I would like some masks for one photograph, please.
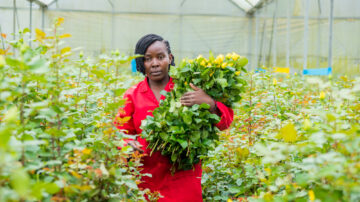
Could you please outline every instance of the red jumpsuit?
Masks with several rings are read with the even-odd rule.
[[[173,176],[170,171],[171,165],[167,157],[162,155],[159,151],[149,155],[151,150],[146,148],[148,144],[145,139],[137,136],[137,140],[141,145],[146,155],[143,159],[143,168],[142,173],[148,173],[152,175],[152,177],[143,177],[142,182],[138,187],[148,188],[152,191],[158,191],[164,197],[159,199],[160,202],[202,202],[201,174],[202,175],[201,163],[194,165],[194,169],[182,171],[176,171]],[[148,84],[146,76],[145,79],[127,90],[124,95],[126,102],[123,108],[120,109],[117,116],[122,118],[127,117],[132,117],[125,124],[119,125],[116,121],[114,122],[118,129],[124,130],[128,134],[140,134],[142,130],[140,129],[141,121],[145,119],[148,115],[152,115],[152,111],[160,105]],[[221,121],[215,125],[221,130],[223,130],[229,127],[233,119],[233,110],[220,102],[216,102],[218,108],[221,113]],[[164,90],[171,91],[174,85],[171,77]],[[162,94],[160,100],[165,98]]]

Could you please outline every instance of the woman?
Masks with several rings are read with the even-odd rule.
[[[121,125],[114,121],[117,128],[124,131],[128,134],[141,134],[140,124],[148,115],[152,115],[152,111],[159,106],[159,100],[166,98],[159,92],[163,90],[172,91],[174,84],[169,74],[170,65],[174,66],[174,56],[172,55],[169,43],[159,36],[154,34],[148,34],[141,38],[136,45],[135,54],[140,54],[145,56],[136,59],[137,70],[145,75],[145,79],[129,89],[125,92],[124,97],[126,100],[124,107],[120,109],[117,118],[131,117],[126,123]],[[143,188],[148,188],[152,191],[158,191],[163,197],[158,200],[161,202],[189,201],[194,202],[202,201],[201,177],[202,173],[201,167],[201,163],[194,165],[194,169],[176,171],[173,176],[170,171],[171,166],[167,156],[162,156],[160,152],[155,152],[150,156],[150,149],[147,148],[148,144],[145,140],[138,136],[136,140],[127,140],[127,144],[132,146],[136,150],[145,154],[142,160],[143,166],[142,173],[149,173],[153,177],[143,177],[142,182],[139,186]],[[194,91],[185,93],[181,98],[181,103],[186,106],[191,106],[195,104],[199,104],[206,103],[210,105],[210,112],[218,114],[221,118],[220,122],[215,125],[221,130],[228,128],[233,119],[233,111],[221,103],[214,100],[202,90],[191,84],[190,84]]]

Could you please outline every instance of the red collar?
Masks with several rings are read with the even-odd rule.
[[[139,87],[140,91],[141,92],[143,93],[148,91],[149,89],[150,91],[150,87],[147,81],[147,77],[145,77],[145,79],[141,82]],[[165,91],[169,91],[173,89],[174,85],[172,77],[171,76],[167,84],[164,89]]]

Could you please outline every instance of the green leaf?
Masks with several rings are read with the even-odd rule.
[[[42,74],[48,72],[49,70],[48,65],[49,67],[49,63],[47,63],[47,61],[39,56],[37,56],[33,58],[27,65],[29,65],[30,71],[34,72],[32,73]]]
[[[11,172],[10,181],[11,179],[10,183],[11,185],[14,189],[20,196],[24,198],[28,196],[30,185],[30,179],[28,175],[24,169],[20,168],[17,169]]]
[[[210,109],[210,105],[205,103],[203,103],[200,105],[200,109]]]
[[[200,139],[201,135],[201,132],[199,131],[194,131],[190,136],[191,141],[194,142],[195,142]]]
[[[187,124],[190,125],[192,122],[192,115],[189,113],[184,113],[182,119],[183,117],[183,121]]]
[[[184,150],[188,145],[187,141],[182,139],[177,139],[177,142],[181,145]]]
[[[227,80],[224,78],[218,78],[217,77],[216,82],[220,84],[222,88],[224,88],[228,86]]]
[[[235,194],[241,191],[241,187],[235,186],[230,186],[229,188],[229,192],[233,194]]]

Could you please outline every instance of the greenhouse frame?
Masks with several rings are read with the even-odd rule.
[[[292,69],[329,67],[333,66],[336,72],[359,71],[360,40],[357,36],[360,31],[360,2],[333,0],[302,1],[298,0],[229,0],[225,1],[211,0],[198,0],[194,1],[180,0],[173,1],[159,0],[152,1],[116,0],[103,1],[99,0],[86,1],[54,0],[1,0],[0,5],[1,30],[5,33],[14,33],[18,30],[26,27],[47,29],[52,21],[57,16],[62,16],[66,19],[65,30],[74,36],[67,42],[95,54],[104,50],[119,49],[122,53],[132,54],[135,42],[141,36],[147,33],[156,33],[162,35],[172,43],[176,58],[193,57],[199,54],[205,54],[210,50],[216,53],[222,53],[226,51],[234,51],[247,56],[251,61],[247,68],[254,69],[262,66],[271,67],[292,67]]]

